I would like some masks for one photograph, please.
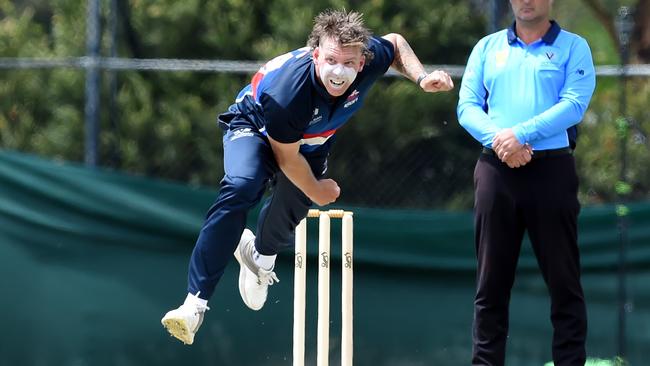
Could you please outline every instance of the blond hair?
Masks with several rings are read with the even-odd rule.
[[[312,31],[308,39],[307,44],[312,50],[319,46],[322,40],[328,38],[337,42],[342,46],[361,46],[362,54],[366,57],[366,61],[370,61],[374,55],[368,48],[368,44],[371,34],[370,30],[364,25],[362,14],[354,11],[336,10],[329,9],[322,12],[315,17]]]

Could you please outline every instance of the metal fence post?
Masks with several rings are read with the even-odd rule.
[[[620,115],[617,121],[617,130],[620,141],[621,162],[620,178],[616,185],[616,191],[619,202],[616,209],[616,213],[618,218],[619,252],[618,295],[619,306],[618,311],[618,356],[625,359],[626,351],[626,317],[632,306],[628,301],[626,273],[627,273],[628,220],[628,209],[625,203],[625,199],[631,188],[627,182],[627,146],[629,131],[629,122],[627,116],[627,66],[629,62],[629,46],[633,23],[631,9],[625,6],[619,8],[616,23],[620,46],[621,66],[620,80],[621,90],[619,103]]]
[[[488,7],[488,33],[492,33],[496,32],[500,29],[501,25],[501,11],[502,7],[501,0],[490,0]]]
[[[108,117],[113,136],[110,143],[108,156],[109,161],[103,164],[109,163],[112,166],[120,166],[121,162],[119,126],[118,118],[119,114],[117,99],[118,90],[117,71],[110,68],[107,72],[107,82],[109,90],[108,101]],[[110,43],[109,56],[112,60],[117,57],[118,24],[119,20],[118,0],[110,0],[110,11],[108,17],[108,28],[110,36]]]
[[[100,51],[100,4],[99,0],[88,0],[87,5],[87,20],[86,43],[87,61],[84,65],[86,70],[85,91],[85,163],[89,166],[97,166],[98,160],[99,109],[100,77],[99,61]]]

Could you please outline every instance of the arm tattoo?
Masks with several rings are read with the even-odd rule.
[[[395,52],[395,57],[392,65],[397,71],[414,81],[425,71],[423,67],[412,49],[406,40],[401,37],[398,37],[397,42],[397,46]]]

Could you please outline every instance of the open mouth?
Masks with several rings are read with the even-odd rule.
[[[341,88],[345,83],[345,81],[344,80],[338,81],[331,79],[329,79],[329,82],[332,87],[337,88]]]

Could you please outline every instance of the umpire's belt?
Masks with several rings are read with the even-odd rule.
[[[534,150],[533,152],[532,159],[536,159],[569,155],[573,153],[573,149],[569,147],[564,148],[543,150]],[[482,154],[489,155],[497,157],[496,152],[490,148],[483,147]]]

